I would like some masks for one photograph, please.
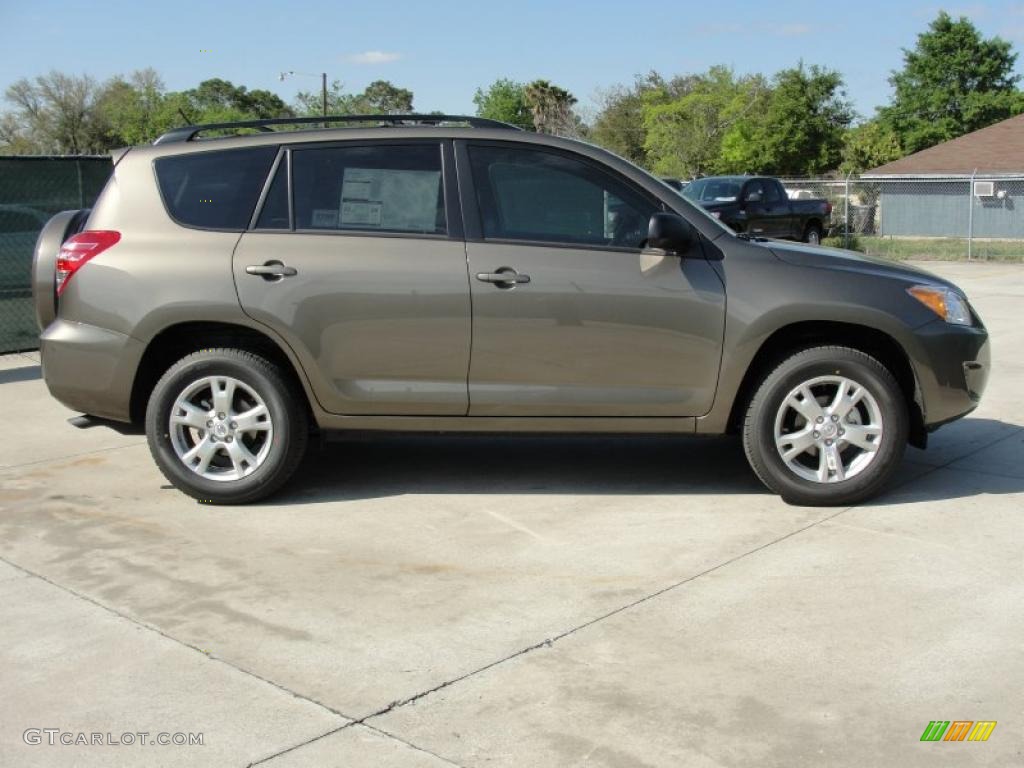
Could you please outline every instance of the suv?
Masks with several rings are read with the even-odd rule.
[[[197,499],[218,503],[248,503],[279,489],[301,462],[311,430],[739,434],[757,477],[791,503],[848,505],[877,493],[896,469],[907,443],[924,447],[927,432],[976,408],[989,371],[989,343],[981,321],[956,286],[926,272],[837,250],[739,236],[658,179],[601,148],[476,118],[403,115],[271,120],[175,129],[150,146],[117,151],[111,179],[92,210],[61,213],[49,222],[36,245],[33,280],[45,380],[52,395],[72,409],[113,420],[144,422],[153,458],[171,483]],[[295,131],[304,121],[341,127]],[[202,133],[227,130],[237,135],[200,139]]]

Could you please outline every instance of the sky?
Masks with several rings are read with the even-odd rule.
[[[708,2],[521,0],[462,2],[442,0],[374,0],[310,3],[265,0],[200,2],[0,0],[0,92],[19,78],[40,75],[52,69],[104,79],[150,66],[158,71],[170,91],[193,87],[204,79],[220,77],[245,86],[273,90],[290,103],[298,90],[318,90],[320,71],[356,92],[375,79],[387,79],[414,92],[416,110],[472,115],[474,90],[504,76],[521,81],[546,78],[576,94],[585,117],[592,114],[603,90],[653,69],[667,76],[702,71],[715,64],[726,64],[739,73],[772,73],[802,61],[839,70],[844,75],[848,95],[861,115],[869,116],[890,98],[889,73],[901,65],[903,48],[909,48],[940,9],[970,18],[986,36],[1000,35],[1024,50],[1024,2],[1005,0],[947,5],[895,0],[858,0],[843,2],[773,0]],[[279,81],[281,71],[315,74],[298,76]]]

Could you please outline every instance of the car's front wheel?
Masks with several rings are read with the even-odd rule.
[[[898,466],[907,442],[908,418],[906,399],[892,374],[876,359],[857,350],[843,347],[817,347],[801,351],[784,361],[764,379],[750,403],[743,428],[744,449],[751,466],[762,482],[790,503],[809,505],[856,504],[880,492]]]
[[[266,497],[286,482],[301,461],[308,439],[308,422],[301,395],[279,366],[252,352],[235,349],[212,349],[196,352],[178,361],[163,375],[151,394],[146,413],[146,431],[151,453],[166,478],[181,491],[203,502],[222,504],[248,503]]]

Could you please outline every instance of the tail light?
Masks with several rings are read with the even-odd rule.
[[[121,237],[120,232],[105,230],[87,230],[74,235],[62,244],[56,262],[56,292],[59,297],[66,286],[69,279],[91,259],[117,243]]]
[[[825,215],[831,215],[833,208],[831,202],[826,202],[825,205]]]

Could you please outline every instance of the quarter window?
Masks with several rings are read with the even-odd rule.
[[[638,248],[646,237],[650,216],[658,209],[656,204],[612,176],[589,164],[560,154],[529,149],[471,145],[469,149],[474,183],[481,213],[484,238],[491,239],[535,241],[613,247]]]
[[[370,231],[429,234],[443,234],[447,232],[442,178],[441,149],[439,144],[389,145],[315,148],[296,150],[292,153],[295,229],[335,231]]]
[[[193,227],[238,231],[246,229],[273,161],[278,151],[276,145],[243,149],[202,152],[164,157],[155,160],[155,169],[162,198],[169,215],[180,224]]]

